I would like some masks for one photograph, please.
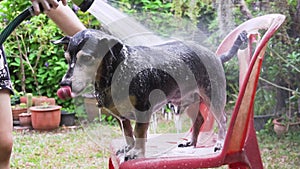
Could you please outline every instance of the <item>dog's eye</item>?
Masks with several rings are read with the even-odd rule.
[[[88,64],[92,62],[93,62],[93,56],[89,55],[81,55],[79,59],[79,62],[82,63]]]
[[[70,54],[67,52],[65,52],[64,56],[65,54],[65,58],[69,64],[71,61]]]

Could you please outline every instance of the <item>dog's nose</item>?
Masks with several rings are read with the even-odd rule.
[[[63,80],[59,83],[60,85],[61,86],[70,86],[70,88],[72,84],[71,80],[69,80],[65,79],[67,80]]]

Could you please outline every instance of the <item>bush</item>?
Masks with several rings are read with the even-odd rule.
[[[55,46],[49,41],[59,39],[64,36],[63,32],[56,26],[56,24],[45,15],[41,13],[41,15],[33,17],[29,20],[22,22],[10,36],[3,45],[4,45],[11,77],[15,90],[24,92],[25,93],[32,93],[35,95],[41,95],[56,98],[58,104],[63,105],[63,107],[72,107],[71,101],[63,101],[57,98],[56,92],[59,87],[59,83],[67,69],[67,64],[64,57],[64,52],[61,46]],[[0,3],[0,20],[2,21],[0,25],[2,30],[6,27],[6,25],[10,22],[22,11],[31,5],[30,1],[17,0],[13,2],[5,0]],[[99,28],[100,25],[94,17],[87,13],[79,12],[78,16],[85,25],[90,28]]]

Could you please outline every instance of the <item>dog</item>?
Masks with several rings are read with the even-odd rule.
[[[69,67],[60,84],[64,90],[69,90],[66,95],[73,97],[80,95],[89,84],[94,84],[96,97],[98,102],[98,106],[103,110],[109,112],[117,118],[126,138],[126,148],[118,150],[117,154],[124,154],[126,160],[145,157],[145,145],[149,123],[152,113],[160,109],[169,102],[180,107],[180,112],[187,112],[193,123],[192,128],[192,138],[179,146],[181,147],[196,146],[200,128],[204,121],[199,108],[199,103],[205,103],[213,113],[219,127],[218,140],[224,140],[226,133],[226,117],[224,110],[226,99],[226,86],[225,77],[222,64],[235,55],[240,46],[247,41],[247,33],[243,32],[237,38],[234,45],[231,50],[220,58],[206,48],[191,42],[171,41],[163,44],[152,46],[131,46],[124,44],[117,38],[98,30],[88,29],[77,33],[72,37],[65,37],[54,44],[63,44],[68,45],[65,54]],[[134,130],[131,125],[130,120],[136,120]]]

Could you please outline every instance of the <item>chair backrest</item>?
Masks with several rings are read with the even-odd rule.
[[[249,122],[249,118],[253,118],[253,105],[256,92],[256,88],[259,76],[262,63],[267,45],[267,43],[272,36],[275,32],[285,20],[285,16],[278,14],[271,14],[255,18],[245,22],[232,31],[223,41],[217,50],[216,54],[219,56],[224,52],[228,51],[233,44],[232,39],[236,39],[236,38],[243,30],[247,31],[249,38],[249,43],[248,47],[243,51],[239,51],[238,57],[239,61],[239,70],[240,74],[239,79],[240,89],[237,101],[236,102],[233,113],[227,136],[229,144],[228,151],[240,151],[241,148],[245,139],[245,135],[247,132],[247,127]],[[263,29],[266,31],[261,39],[259,39],[260,35],[259,30]],[[254,41],[256,41],[256,47],[253,54],[252,52],[253,46]]]
[[[234,37],[238,36],[245,29],[249,35],[249,46],[244,50],[239,52],[238,56],[239,62],[239,82],[240,88],[238,98],[235,105],[230,124],[228,129],[223,151],[223,155],[227,156],[231,154],[238,153],[245,151],[245,142],[251,138],[248,137],[255,137],[255,142],[252,142],[253,148],[258,148],[253,122],[254,110],[254,101],[262,63],[267,45],[269,40],[275,32],[285,20],[285,16],[278,14],[271,14],[252,19],[244,23],[231,32],[224,40],[219,47],[216,53],[218,56],[229,49],[228,47],[232,46]],[[261,162],[259,151],[253,151],[259,154],[251,154],[247,155],[248,166],[252,168],[262,168],[262,164],[257,164],[257,161]],[[260,32],[258,31],[262,29],[266,30],[266,31],[260,40]],[[253,54],[252,50],[254,41],[257,44]],[[225,163],[232,163],[228,159]]]

